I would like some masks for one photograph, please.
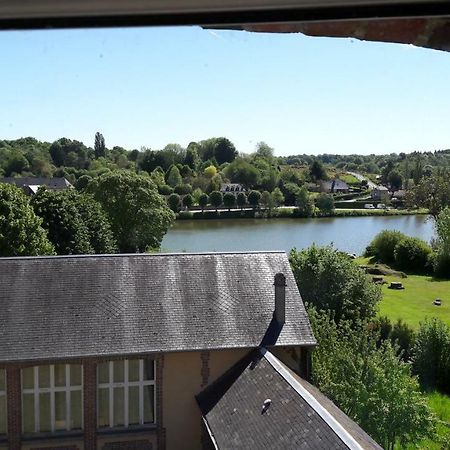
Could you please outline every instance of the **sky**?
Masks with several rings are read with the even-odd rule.
[[[426,151],[450,148],[450,53],[418,48],[408,45],[361,42],[355,39],[313,38],[297,34],[275,34],[204,30],[198,27],[144,28],[0,32],[0,139],[14,139],[27,136],[50,142],[64,136],[93,146],[95,131],[104,134],[107,147],[120,146],[130,149],[143,147],[160,149],[170,142],[187,146],[189,142],[220,136],[228,137],[240,152],[251,153],[260,140],[274,147],[276,155],[335,153],[342,154],[359,154]]]

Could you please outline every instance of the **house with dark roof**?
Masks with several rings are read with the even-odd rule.
[[[223,183],[220,188],[220,192],[225,193],[229,192],[233,193],[246,192],[246,190],[243,185],[234,183]]]
[[[19,178],[9,177],[0,178],[0,183],[13,184],[20,188],[22,188],[27,195],[32,195],[36,193],[40,186],[46,186],[50,190],[61,190],[70,189],[74,187],[66,178],[60,177],[50,178],[38,177],[25,177]]]
[[[77,256],[0,258],[0,426],[0,450],[57,450],[170,450],[292,448],[377,448],[370,438],[309,384],[310,353],[316,342],[286,254],[281,252],[242,253],[102,255]],[[255,438],[248,440],[245,429]]]
[[[330,181],[321,181],[320,186],[320,190],[321,192],[332,193],[348,193],[349,191],[349,187],[347,183],[342,180],[338,178],[335,179]]]

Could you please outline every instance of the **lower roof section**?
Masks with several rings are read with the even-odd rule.
[[[262,348],[250,353],[216,381],[196,397],[212,441],[216,449],[225,450],[258,450],[264,448],[283,450],[298,448],[306,450],[346,450],[383,450],[380,446],[355,423],[318,390],[290,370],[270,352]]]

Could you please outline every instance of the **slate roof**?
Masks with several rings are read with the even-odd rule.
[[[252,348],[262,345],[316,345],[286,254],[282,252],[255,252],[250,253],[162,254],[105,255],[45,257],[0,258],[0,362],[37,360],[102,355],[128,355],[158,352],[231,348]],[[274,304],[274,277],[279,271],[286,275],[286,322],[280,331],[272,319]]]
[[[60,190],[74,187],[69,181],[63,177],[48,178],[40,177],[24,177],[20,178],[8,177],[0,178],[0,182],[4,183],[13,184],[19,187],[34,186],[40,186],[44,185],[53,190]]]
[[[251,352],[216,381],[198,395],[197,400],[214,447],[221,450],[258,450],[262,449],[281,450],[301,449],[306,450],[383,450],[379,445],[317,389],[295,374],[266,349],[259,349]],[[266,400],[270,400],[270,406],[264,411],[263,405]]]

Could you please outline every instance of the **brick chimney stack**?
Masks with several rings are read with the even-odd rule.
[[[286,303],[285,297],[286,279],[283,273],[277,273],[274,280],[275,292],[275,303],[274,318],[281,327],[285,322],[285,301]]]

